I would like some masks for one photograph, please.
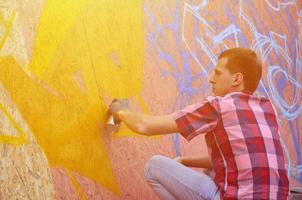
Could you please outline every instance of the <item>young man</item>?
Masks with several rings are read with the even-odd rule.
[[[218,63],[211,75],[209,80],[213,91],[213,96],[209,96],[206,100],[187,107],[170,115],[160,116],[150,116],[129,111],[127,104],[122,100],[115,100],[110,106],[110,111],[113,115],[115,120],[124,122],[128,127],[138,133],[143,135],[166,134],[178,132],[189,141],[198,134],[205,134],[209,157],[169,159],[163,156],[153,156],[148,162],[145,169],[145,178],[156,194],[162,199],[168,200],[179,199],[183,200],[212,199],[287,199],[289,188],[289,183],[276,115],[272,105],[269,100],[263,97],[257,97],[252,94],[256,89],[261,78],[261,63],[254,52],[248,49],[234,48],[224,52],[219,56]],[[188,167],[197,167],[212,168],[215,174],[213,179],[205,174],[194,171]]]

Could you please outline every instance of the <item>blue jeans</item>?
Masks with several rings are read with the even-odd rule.
[[[145,178],[148,183],[153,190],[161,200],[209,200],[220,200],[220,194],[219,190],[217,186],[214,182],[212,178],[205,174],[197,172],[187,167],[172,159],[158,155],[154,155],[147,163],[145,169]]]

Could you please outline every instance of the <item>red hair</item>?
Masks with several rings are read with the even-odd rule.
[[[243,48],[233,48],[227,50],[223,52],[219,55],[219,59],[223,58],[227,58],[227,69],[233,74],[239,72],[243,74],[244,90],[248,91],[253,93],[257,88],[262,75],[262,65],[255,52],[249,49]]]

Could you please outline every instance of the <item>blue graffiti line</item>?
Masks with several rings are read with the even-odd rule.
[[[289,37],[285,34],[270,30],[268,28],[260,18],[260,15],[252,15],[258,10],[252,1],[238,0],[239,12],[237,16],[229,5],[224,8],[229,20],[228,25],[219,28],[217,24],[210,23],[206,18],[201,15],[204,12],[209,1],[205,0],[199,4],[193,6],[186,2],[184,4],[182,22],[180,15],[180,4],[178,0],[173,8],[173,17],[172,22],[166,23],[159,20],[150,10],[146,3],[144,6],[144,11],[148,19],[152,25],[152,29],[147,31],[148,35],[147,40],[159,61],[165,61],[172,69],[162,69],[158,63],[162,76],[170,76],[176,80],[179,92],[173,105],[173,110],[181,108],[188,104],[192,95],[200,94],[204,94],[208,88],[203,84],[198,88],[193,88],[192,83],[196,80],[202,78],[207,78],[211,69],[216,65],[219,52],[231,47],[225,41],[233,41],[235,46],[244,46],[249,47],[257,52],[263,61],[269,63],[267,75],[260,81],[258,92],[262,93],[273,102],[284,117],[291,123],[295,122],[297,127],[300,125],[299,118],[302,112],[301,92],[302,68],[301,61],[300,40],[298,36],[299,29],[294,27]],[[278,1],[274,4],[270,1],[266,0],[265,3],[269,16],[273,12],[278,12],[291,6],[296,6],[296,0],[283,2]],[[299,138],[300,132],[290,128],[292,138],[293,139],[298,162],[301,160]],[[167,50],[162,42],[168,37],[165,33],[166,30],[172,30],[176,49]],[[284,144],[290,168],[295,169],[299,169],[300,177],[294,176],[302,182],[300,165],[294,167],[286,147]],[[288,83],[293,88],[291,92],[293,98],[289,104],[286,100],[285,88]],[[192,64],[191,59],[200,67],[201,71],[198,75],[191,75]],[[179,140],[179,136],[173,136],[173,143],[177,155],[180,155]],[[252,36],[252,42],[248,44],[249,39],[240,28],[243,25],[247,26]],[[193,26],[193,35],[185,28]],[[302,11],[297,11],[298,17],[302,17]],[[243,11],[243,5],[248,11],[249,15]],[[191,44],[189,38],[193,38],[194,44]],[[164,4],[160,8],[167,10]],[[210,62],[204,63],[207,57]],[[288,20],[292,20],[292,16],[289,16]],[[199,32],[202,26],[203,31]],[[236,23],[238,19],[241,23]],[[178,27],[182,27],[180,32]],[[288,38],[291,38],[288,43]],[[175,54],[178,54],[177,59]]]
[[[288,48],[287,43],[287,38],[284,34],[280,34],[272,31],[266,31],[266,34],[261,34],[258,29],[245,13],[242,10],[241,4],[240,6],[239,18],[248,25],[254,37],[254,39],[251,44],[251,48],[258,52],[264,62],[268,60],[271,64],[275,62],[270,55],[275,54],[277,59],[277,63],[282,63],[280,59],[282,58],[288,64],[285,66],[281,66],[273,65],[269,66],[269,70],[267,75],[268,85],[267,88],[262,80],[260,84],[265,95],[273,101],[284,116],[289,120],[297,119],[302,114],[302,103],[300,102],[301,84],[297,76],[301,75],[300,55],[296,49],[296,65],[295,66],[287,50],[289,49],[293,50],[293,48]],[[195,7],[193,8],[186,4],[184,18],[186,17],[186,12],[193,15],[206,29],[211,34],[205,34],[212,39],[214,46],[219,44],[230,34],[235,34],[235,42],[237,46],[245,42],[238,41],[237,34],[241,33],[240,29],[236,27],[234,22],[215,36],[215,32],[209,22],[198,13]],[[208,45],[203,37],[195,37],[195,40],[205,54],[210,59],[213,65],[217,62],[217,54],[212,53],[212,48]],[[285,100],[283,92],[280,88],[284,87],[287,80],[293,87],[293,101],[289,105]],[[188,44],[184,33],[183,38],[185,44],[194,60],[202,67],[202,61],[198,60],[196,54]],[[296,142],[296,146],[295,150],[297,155],[297,159],[300,159],[299,146],[299,142]],[[297,50],[300,43],[297,34],[291,36],[296,37],[296,48]],[[273,80],[282,73],[281,79],[275,84]],[[293,132],[291,132],[293,140],[297,141],[295,135],[298,135]],[[283,41],[283,45],[279,45],[276,39],[279,41]],[[287,66],[291,68],[289,69],[282,69]],[[289,73],[290,69],[293,70],[290,75]],[[245,39],[245,37],[241,37],[241,40]],[[239,1],[240,5],[243,1]],[[279,91],[276,91],[278,87]],[[183,21],[185,24],[185,19]]]
[[[268,98],[270,93],[272,95],[272,99],[276,104],[284,116],[285,116],[290,120],[297,118],[301,114],[302,110],[300,109],[296,109],[298,102],[300,92],[301,84],[292,76],[288,75],[287,71],[281,69],[277,71],[276,67],[270,68],[270,70],[267,76],[269,82],[269,86],[270,92],[267,91],[268,87],[267,89],[262,81],[261,84],[265,93]],[[275,53],[279,56],[276,56],[279,62],[281,57],[287,62],[288,66],[293,66],[293,63],[287,51],[287,47],[286,36],[270,31],[268,36],[259,33],[256,28],[248,18],[245,13],[241,9],[240,16],[250,27],[252,31],[255,38],[254,42],[252,43],[251,48],[259,52],[263,61],[267,60],[270,53]],[[284,99],[283,95],[278,92],[272,80],[274,75],[276,75],[276,71],[278,72],[282,72],[287,79],[293,84],[294,88],[294,101],[291,106],[288,106]],[[281,46],[273,39],[277,37],[284,41],[284,47]],[[296,64],[296,70],[301,68]],[[295,106],[295,111],[289,110]],[[275,72],[274,74],[271,72]]]
[[[279,66],[269,66],[267,77],[269,85],[270,90],[272,94],[274,100],[276,104],[281,111],[287,118],[287,119],[292,120],[298,117],[302,112],[302,103],[297,109],[298,101],[300,100],[299,95],[300,97],[300,92],[297,92],[291,105],[288,105],[288,104],[279,94],[276,87],[274,85],[273,81],[274,77],[280,73],[281,73],[297,88],[301,89],[302,85],[295,79],[286,73],[286,71]]]
[[[292,121],[288,121],[289,127],[291,131],[292,136],[294,145],[294,147],[296,151],[297,162],[300,163],[301,163],[301,155],[299,141],[299,137],[298,139],[299,135],[297,133],[296,135],[296,130],[294,128],[293,123]],[[299,128],[297,127],[295,128],[298,128],[297,131],[298,133],[299,129]]]
[[[177,1],[174,10],[174,17],[172,21],[168,23],[163,22],[159,20],[156,20],[157,18],[152,12],[148,6],[146,1],[143,5],[143,10],[146,15],[148,20],[150,20],[153,30],[147,30],[147,41],[151,47],[150,54],[154,52],[159,61],[163,61],[167,63],[173,70],[163,69],[157,61],[158,65],[161,72],[161,76],[169,76],[173,78],[177,81],[177,85],[179,92],[177,96],[174,104],[172,110],[180,109],[189,102],[191,96],[202,92],[200,88],[193,88],[192,84],[194,81],[203,77],[203,74],[191,75],[191,69],[190,58],[187,52],[186,52],[181,48],[182,44],[181,35],[179,30],[180,20],[180,14],[179,1]],[[165,45],[160,42],[168,39],[164,32],[169,29],[173,31],[173,35],[174,43],[178,52],[165,50]],[[180,155],[180,147],[179,136],[173,136],[173,142],[176,155]],[[173,56],[177,52],[181,59],[181,63],[180,65],[177,58]],[[161,9],[165,9],[166,4],[161,5]]]
[[[285,156],[287,160],[287,167],[288,171],[287,169],[288,176],[291,176],[292,172],[291,170],[293,169],[291,161],[291,159],[288,149],[283,140],[281,136],[280,138],[281,142],[283,150],[284,150]]]
[[[298,50],[296,50],[296,67],[295,65],[296,73],[294,71],[293,75],[289,75],[288,72],[279,66],[270,66],[267,78],[270,86],[266,87],[263,81],[260,82],[261,88],[264,93],[268,97],[272,96],[272,100],[277,104],[278,108],[287,119],[291,120],[296,119],[297,126],[299,126],[298,118],[301,114],[301,105],[298,101],[300,98],[300,93],[301,85],[296,77],[297,77],[299,72],[301,73],[301,67],[300,63],[301,58]],[[240,7],[240,12],[239,17],[245,21],[249,26],[253,34],[255,39],[252,43],[251,48],[257,51],[261,56],[263,60],[269,59],[270,63],[274,62],[267,56],[272,52],[278,54],[277,59],[278,63],[281,63],[280,59],[281,57],[287,62],[287,66],[293,67],[293,63],[287,51],[288,48],[286,44],[286,36],[281,34],[276,33],[268,30],[269,35],[264,35],[259,33],[254,25],[242,10]],[[282,73],[283,77],[291,83],[294,87],[293,91],[294,99],[291,105],[289,105],[285,102],[284,97],[277,92],[277,89],[272,81],[278,73]],[[296,156],[299,163],[300,161],[300,146],[298,136],[300,132],[298,130],[297,134],[292,128],[291,131],[292,139],[295,144],[295,148]],[[294,167],[290,158],[287,148],[285,148],[288,161],[288,165],[290,169]],[[273,39],[277,37],[284,41],[284,47],[282,47]],[[296,49],[301,42],[296,42]],[[302,182],[301,175],[298,178],[299,181]],[[296,41],[300,41],[299,40],[296,32]],[[277,86],[280,88],[281,83]],[[296,176],[293,178],[297,178]]]
[[[295,48],[291,48],[292,44],[288,47],[287,44],[287,37],[286,35],[267,30],[264,32],[267,34],[261,34],[258,29],[250,19],[243,11],[242,6],[243,1],[239,1],[240,6],[239,19],[246,23],[254,37],[254,39],[251,44],[251,48],[258,52],[264,62],[268,61],[273,64],[268,69],[267,79],[268,81],[268,86],[265,86],[263,79],[260,83],[262,92],[275,103],[281,112],[288,120],[292,120],[296,119],[298,125],[298,117],[300,117],[302,112],[302,104],[300,96],[301,92],[301,84],[298,77],[301,76],[301,55],[299,50],[300,41],[297,34],[291,36],[296,39],[296,63],[294,64],[287,50],[290,49],[292,52]],[[213,53],[211,47],[215,47],[223,41],[227,37],[232,34],[236,35],[234,41],[237,46],[246,43],[245,37],[237,37],[237,35],[242,33],[240,29],[236,26],[234,21],[226,28],[216,35],[210,23],[198,13],[200,8],[193,7],[185,3],[184,13],[183,27],[186,21],[185,18],[189,13],[204,26],[208,34],[199,37],[195,36],[195,40],[205,54],[211,61],[214,66],[217,61],[217,54]],[[285,86],[286,83],[290,83],[293,88],[293,99],[290,105],[285,100],[284,94],[282,90]],[[188,44],[184,33],[185,29],[183,28],[183,40],[191,55],[198,64],[199,66],[203,67],[202,62],[197,57],[197,55]],[[299,132],[296,133],[291,129],[292,138],[295,142],[295,149],[298,161],[300,158],[300,149],[299,140],[296,140],[298,136]],[[276,62],[271,55],[275,55],[278,63],[282,63],[281,58],[287,63],[285,66],[279,66],[272,63]],[[277,75],[282,75],[280,80],[275,83],[274,81],[277,77]],[[213,42],[212,46],[205,42],[210,38]],[[277,42],[283,41],[282,46]],[[286,4],[286,6],[293,5],[291,2],[290,4]],[[254,6],[249,0],[250,6]],[[229,17],[229,19],[235,19],[235,17]],[[284,67],[290,67],[286,71]],[[281,5],[285,7],[285,3]],[[263,23],[261,27],[265,27]],[[239,42],[237,38],[240,38]]]
[[[204,54],[210,59],[211,63],[211,67],[215,66],[217,62],[217,57],[219,52],[213,53],[215,47],[220,45],[224,48],[222,50],[230,48],[225,44],[225,40],[230,37],[234,37],[235,42],[235,46],[239,46],[238,37],[239,30],[234,23],[230,25],[220,32],[216,34],[213,28],[208,21],[199,14],[200,9],[205,6],[194,7],[185,2],[184,11],[182,31],[182,37],[183,41],[189,52],[192,57],[201,68],[203,70],[204,74],[208,76],[208,72],[202,62],[197,55],[198,53],[193,51],[193,49],[188,42],[185,26],[187,21],[189,21],[185,19],[189,16],[193,17],[195,21],[199,21],[194,27],[197,31],[199,27],[198,25],[202,25],[206,30],[204,34],[213,42],[211,44],[207,43],[205,39],[201,36],[195,35],[194,38],[196,42],[199,46]],[[193,34],[197,34],[200,32],[196,31]]]
[[[235,35],[235,42],[236,46],[239,46],[237,35],[242,31],[236,27],[235,24],[233,24],[229,26],[223,31],[216,36],[213,37],[213,41],[214,45],[217,45],[223,42],[224,39],[229,37],[230,36]]]
[[[207,76],[208,76],[208,73],[198,58],[197,54],[194,52],[193,51],[190,46],[187,42],[187,40],[185,36],[185,21],[187,14],[188,13],[189,13],[196,17],[200,22],[204,23],[205,26],[210,29],[209,31],[214,32],[214,30],[212,30],[211,29],[206,20],[200,17],[200,15],[193,9],[197,9],[201,7],[194,7],[194,8],[189,5],[190,4],[185,3],[184,9],[183,20],[182,35],[182,39],[190,54],[196,62],[201,68],[203,73]],[[211,60],[215,62],[215,64],[217,59],[213,58],[213,56],[210,56]]]
[[[297,1],[298,0],[289,0],[286,2],[279,2],[281,1],[276,2],[276,5],[274,5],[269,1],[271,0],[265,0],[265,1],[269,7],[270,7],[274,10],[276,11],[280,11],[282,6],[284,8],[290,5],[296,5]]]
[[[275,61],[270,57],[266,58],[266,51],[270,51],[271,49],[270,50],[271,47],[265,51],[265,46],[255,47],[254,47],[253,43],[256,42],[256,43],[260,42],[260,44],[266,42],[262,42],[262,40],[267,41],[271,40],[270,37],[270,32],[265,24],[264,24],[262,19],[260,15],[254,15],[248,16],[246,15],[242,8],[243,4],[241,3],[244,1],[240,1],[240,6],[239,19],[243,20],[249,27],[251,31],[254,36],[254,41],[252,42],[251,49],[255,50],[261,56],[262,60],[269,61],[270,63],[274,63]],[[254,13],[255,10],[257,10],[252,1],[245,1],[248,9],[249,13]],[[262,32],[267,33],[264,35],[257,31],[260,29]],[[251,21],[257,21],[260,23],[254,23]],[[270,98],[269,96],[266,97]],[[261,28],[258,27],[260,27],[261,24]]]
[[[175,155],[178,156],[176,157],[181,156],[180,143],[180,138],[179,134],[175,134],[173,135],[172,136],[172,140],[174,145],[175,151]]]
[[[272,96],[273,100],[277,105],[279,109],[285,117],[290,120],[296,119],[295,122],[299,128],[299,122],[298,117],[301,116],[301,102],[299,103],[300,96],[301,92],[301,85],[299,81],[302,78],[295,78],[297,77],[301,77],[301,66],[300,41],[297,35],[297,30],[295,35],[291,34],[295,38],[296,53],[296,63],[294,68],[292,60],[288,54],[287,49],[294,50],[295,48],[288,48],[287,45],[286,36],[270,31],[268,36],[263,35],[258,32],[257,29],[244,13],[240,12],[241,18],[246,21],[253,33],[255,38],[252,48],[258,50],[263,60],[267,59],[270,52],[274,52],[278,55],[277,58],[278,63],[281,63],[280,58],[283,57],[291,68],[292,70],[291,75],[288,74],[289,68],[287,71],[283,69],[279,66],[271,68],[269,68],[270,72],[267,78],[269,81],[269,87],[266,87],[263,81],[260,82],[261,87],[260,87],[267,97]],[[281,89],[281,95],[277,92],[277,88],[283,88],[285,84],[282,87],[282,81],[284,84],[286,79],[292,84],[293,88],[294,99],[290,106],[286,103],[282,94],[283,94]],[[292,139],[295,145],[295,150],[298,163],[301,161],[299,138],[300,131],[295,132],[292,128],[291,131]],[[278,82],[275,87],[272,81],[278,73],[283,75],[283,80]],[[284,43],[283,47],[277,44],[274,39],[274,38],[278,37],[285,42]],[[290,169],[295,167],[291,165],[291,160],[288,152],[286,148],[286,152],[288,163]],[[300,173],[300,176],[293,176],[302,183],[302,177]],[[270,57],[269,59],[270,63],[274,63],[273,62]],[[290,47],[294,45],[291,44]]]
[[[302,171],[301,167],[302,162],[301,153],[301,147],[299,143],[300,139],[300,134],[299,136],[300,130],[299,122],[297,121],[288,121],[289,126],[291,135],[292,135],[294,146],[296,154],[297,162],[297,166],[292,166],[291,169],[292,174],[291,172],[292,177],[293,177],[297,180],[301,182],[302,182]],[[294,122],[296,123],[296,127],[294,129]],[[295,174],[298,173],[299,175]]]

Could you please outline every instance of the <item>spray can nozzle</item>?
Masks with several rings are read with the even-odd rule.
[[[119,123],[116,123],[113,117],[113,115],[110,115],[107,120],[106,127],[108,133],[111,134],[117,132],[118,129],[120,125],[120,121]]]

